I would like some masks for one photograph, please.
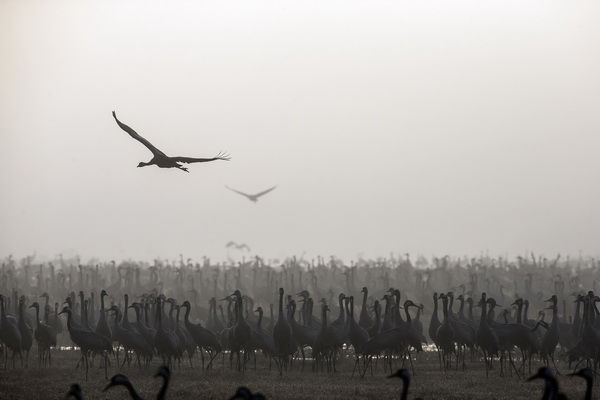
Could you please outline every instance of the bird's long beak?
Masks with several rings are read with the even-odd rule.
[[[536,374],[527,379],[527,381],[530,381],[540,378],[539,374]]]
[[[108,384],[103,390],[104,393],[106,391],[113,386],[112,382]]]

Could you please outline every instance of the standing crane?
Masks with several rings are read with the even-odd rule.
[[[19,300],[19,311],[18,328],[21,335],[21,350],[25,352],[26,366],[28,366],[28,358],[29,352],[33,342],[33,333],[31,327],[26,323],[24,314],[25,302],[25,297],[26,296],[22,295]]]
[[[499,351],[499,340],[497,334],[489,325],[487,314],[487,304],[486,293],[483,291],[481,300],[479,304],[482,309],[480,320],[480,323],[476,332],[476,343],[481,349],[483,353],[486,369],[486,378],[489,376],[489,372],[492,366],[492,355],[498,355]]]
[[[18,352],[21,361],[21,366],[23,363],[21,337],[20,331],[17,326],[10,322],[6,314],[5,307],[5,296],[0,295],[0,341],[4,343],[8,349],[12,351],[13,368],[15,368],[15,357]],[[7,357],[5,357],[5,364],[4,368],[6,369]]]
[[[191,306],[190,302],[186,300],[179,306],[186,308],[184,319],[185,326],[193,339],[199,347],[202,361],[202,367],[204,370],[204,359],[203,350],[207,351],[210,356],[210,360],[207,365],[206,370],[210,367],[214,358],[222,351],[222,343],[219,342],[215,334],[208,329],[203,327],[199,324],[195,324],[190,321],[189,317]]]
[[[110,340],[103,336],[94,332],[74,327],[72,323],[72,319],[71,309],[68,307],[64,307],[60,314],[67,313],[67,326],[71,339],[81,350],[81,362],[83,359],[86,371],[86,382],[88,378],[89,366],[88,357],[90,353],[100,354],[104,358],[105,364],[105,378],[108,379],[107,369],[108,367],[108,360],[107,353],[112,353],[113,351],[112,345]]]
[[[290,355],[293,355],[295,351],[295,346],[293,338],[293,334],[284,312],[283,306],[284,288],[279,288],[279,307],[278,318],[273,328],[273,335],[279,358],[279,363],[280,375],[282,375],[284,366],[287,370]]]
[[[373,318],[369,314],[367,305],[368,293],[368,289],[366,286],[362,288],[361,293],[363,293],[362,306],[360,315],[358,325],[365,329],[367,329],[373,325]]]
[[[547,367],[549,363],[547,358],[550,358],[557,372],[558,370],[555,363],[554,354],[560,338],[559,323],[557,302],[558,302],[556,295],[552,295],[546,302],[551,302],[551,305],[546,309],[552,309],[552,320],[542,339],[541,343],[540,356],[545,360]]]
[[[39,313],[39,304],[35,302],[28,308],[35,308],[36,316],[36,324],[34,328],[34,338],[36,339],[38,346],[38,359],[40,367],[47,357],[50,368],[51,366],[51,353],[50,348],[56,346],[57,341],[56,332],[49,326],[40,322]]]

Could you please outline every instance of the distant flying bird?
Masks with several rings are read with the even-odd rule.
[[[137,140],[149,149],[153,153],[154,157],[148,162],[140,162],[137,167],[142,167],[150,165],[156,165],[161,168],[177,168],[189,173],[187,168],[183,167],[180,163],[185,163],[208,162],[218,160],[222,160],[229,161],[230,159],[229,155],[221,152],[216,156],[212,158],[194,158],[177,156],[179,157],[170,157],[165,154],[154,146],[147,140],[134,131],[133,129],[119,121],[114,111],[113,110],[112,114],[120,128],[129,134],[133,138]]]
[[[233,241],[229,241],[226,245],[227,248],[233,247],[239,250],[245,249],[249,252],[251,251],[249,247],[245,244],[237,244],[237,243]]]
[[[250,200],[256,203],[259,197],[264,195],[275,189],[278,186],[275,186],[271,188],[256,194],[247,194],[231,188],[227,186],[224,186],[230,190],[246,197]]]

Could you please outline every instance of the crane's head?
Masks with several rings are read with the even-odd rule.
[[[388,376],[388,378],[392,378],[396,377],[401,379],[406,382],[406,381],[410,381],[410,374],[408,370],[406,369],[399,369],[393,374]]]
[[[171,374],[170,370],[167,365],[163,365],[159,367],[157,372],[154,377],[156,378],[157,377],[161,376],[166,380],[168,380],[169,379]]]
[[[103,390],[103,391],[107,391],[109,389],[114,386],[122,385],[126,385],[131,384],[129,380],[126,376],[121,374],[117,374],[112,377],[110,382]]]

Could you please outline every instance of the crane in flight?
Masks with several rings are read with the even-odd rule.
[[[259,197],[264,195],[270,192],[276,188],[278,186],[276,186],[255,194],[248,194],[231,188],[227,186],[225,186],[225,187],[234,192],[244,196],[246,197],[253,202],[257,202]]]
[[[241,250],[246,249],[248,252],[251,251],[248,245],[244,244],[245,243],[239,244],[233,241],[229,241],[226,245],[227,248],[233,247],[237,249],[237,250]]]
[[[140,142],[152,152],[154,156],[149,162],[140,162],[137,167],[142,167],[150,165],[156,165],[161,168],[177,168],[186,172],[189,172],[187,168],[180,165],[183,163],[188,163],[207,162],[219,160],[229,161],[230,159],[228,154],[221,152],[212,158],[199,158],[183,157],[179,156],[173,157],[168,156],[149,142],[149,141],[140,135],[127,125],[118,120],[118,119],[114,110],[112,114],[119,127],[126,132],[133,138]]]

